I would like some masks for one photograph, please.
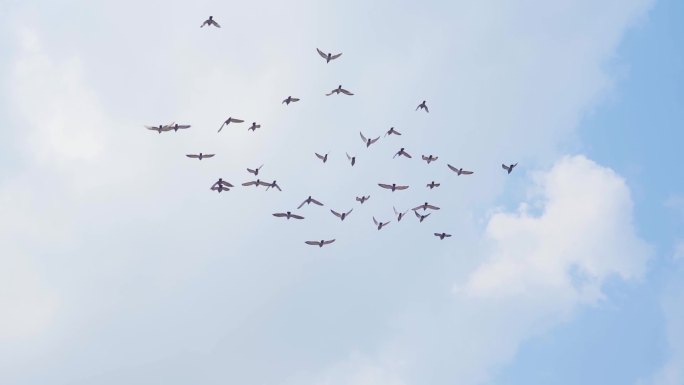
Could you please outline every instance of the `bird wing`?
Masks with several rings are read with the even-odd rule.
[[[389,221],[384,223],[383,222],[382,226],[387,226],[390,222]]]
[[[395,215],[398,215],[399,213],[393,205],[393,208]]]
[[[151,126],[145,125],[144,127],[148,129],[149,130],[158,130],[158,127]]]
[[[340,93],[341,92],[347,95],[355,95],[349,91],[344,89],[340,89]]]
[[[504,164],[502,164],[502,168],[506,170],[507,170],[510,168]]]
[[[278,184],[276,183],[277,184],[273,184],[273,187],[277,188],[279,191],[283,191],[282,190]]]
[[[373,221],[376,226],[378,225],[378,221],[373,217]]]
[[[376,138],[371,140],[370,143],[371,144],[372,144],[378,141],[380,137],[378,137]]]
[[[250,181],[248,182],[242,183],[242,186],[246,186],[255,185],[258,183],[255,181]]]
[[[329,96],[333,94],[333,92],[334,94],[336,90],[331,91],[330,93],[324,94],[327,96]]]
[[[420,108],[422,104],[420,104],[416,107],[416,111]]]
[[[274,215],[272,216],[279,217],[285,217],[288,215],[285,213],[275,213],[271,215]]]
[[[461,174],[468,175],[475,173],[472,171],[462,171]]]
[[[397,135],[401,136],[402,134],[396,130],[392,131]]]
[[[203,158],[210,158],[215,156],[215,154],[205,154],[204,153]]]
[[[429,158],[423,155],[422,156],[421,155],[422,159],[427,161],[428,159]]]
[[[303,208],[303,205],[307,203],[308,199],[304,200],[297,208],[297,209],[301,209],[302,206]]]
[[[395,186],[395,189],[400,190],[404,190],[410,187],[406,185],[407,186]]]
[[[348,216],[353,210],[353,208],[349,210],[345,215],[346,216]]]
[[[339,58],[342,54],[343,53],[338,53],[340,54],[333,55],[332,54],[330,59],[333,60]]]
[[[199,155],[191,154],[186,154],[186,157],[193,158],[199,158]]]
[[[222,132],[221,131],[226,124],[226,122],[224,122],[220,127],[218,131],[218,132]]]
[[[445,234],[445,237],[451,237],[451,234]]]
[[[223,180],[222,184],[229,187],[234,187],[231,183],[224,181]]]
[[[256,170],[255,170],[248,168],[247,169],[248,172],[256,175]]]
[[[206,25],[209,24],[209,20],[205,20],[200,27],[201,28],[202,28]]]
[[[393,187],[387,184],[378,183],[379,186],[386,189],[390,189]]]
[[[434,233],[435,236],[440,237],[441,237],[441,234],[439,233]]]
[[[340,217],[341,219],[341,214],[331,209],[330,211],[337,217]]]
[[[322,206],[324,205],[320,202],[312,198],[311,201],[311,203],[313,203],[320,206]]]
[[[244,121],[244,120],[232,118],[229,118],[229,121],[235,123],[243,123]]]
[[[424,107],[427,113],[428,112],[429,114],[429,110],[426,104],[425,107]]]
[[[293,102],[296,102],[300,100],[299,98],[291,98],[292,103]]]
[[[216,27],[221,28],[221,26],[216,21],[212,20],[211,19],[211,23],[216,26]]]
[[[429,208],[435,210],[440,210],[440,208],[432,205],[427,204],[429,205],[425,205],[426,208]]]
[[[319,242],[317,241],[305,241],[306,244],[311,245],[319,245]]]
[[[413,210],[415,213],[415,211],[425,207],[425,205],[420,205],[412,209],[410,210]]]
[[[404,155],[409,158],[412,158],[412,156],[406,152],[404,150]]]
[[[440,183],[438,183],[434,184],[435,187],[439,187],[440,185]]]
[[[448,168],[455,172],[458,172],[458,169],[453,166],[449,164],[447,164]]]
[[[304,219],[304,217],[299,215],[293,214],[291,214],[291,217],[297,219]]]
[[[257,182],[260,183],[258,184],[262,186],[266,186],[270,187],[271,185],[271,183],[269,183],[262,181]]]
[[[178,125],[178,127],[176,128],[181,129],[186,129],[191,127],[191,125]]]
[[[416,212],[418,211],[415,211],[416,210],[415,208],[414,211],[415,216],[419,218],[422,216]]]
[[[323,244],[330,244],[336,241],[334,240],[336,239],[331,239],[333,240],[329,240],[323,241]]]
[[[355,200],[361,202],[362,199],[358,197],[354,198],[357,199]]]
[[[288,99],[284,99],[281,104],[283,104],[287,103]]]
[[[367,142],[367,138],[361,133],[363,132],[360,132],[360,136],[362,139],[365,144]]]
[[[327,54],[326,54],[320,50],[321,49],[316,48],[319,55],[325,59],[327,59]]]
[[[347,153],[345,153],[348,159],[350,160],[353,158]]]

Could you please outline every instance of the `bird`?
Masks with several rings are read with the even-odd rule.
[[[409,188],[409,186],[405,185],[397,185],[394,183],[390,185],[388,184],[378,183],[379,186],[383,188],[391,190],[393,192],[397,190],[404,190]]]
[[[195,158],[201,160],[205,158],[210,158],[215,156],[215,154],[206,154],[200,153],[198,154],[186,154],[186,157],[191,158]]]
[[[393,209],[395,213],[397,216],[397,220],[398,222],[407,214],[409,210],[404,211],[406,212],[401,212],[397,211],[395,207],[393,205]]]
[[[252,127],[251,125],[248,129],[248,131],[250,130],[255,131],[256,129],[261,127],[261,125],[260,125],[255,122],[253,122]]]
[[[507,170],[508,174],[510,174],[513,170],[514,167],[517,166],[518,163],[514,163],[516,164],[512,164],[509,166],[504,165],[506,164],[502,164],[502,168],[506,170]]]
[[[157,126],[149,126],[145,125],[145,129],[146,127],[149,131],[150,130],[156,131],[161,134],[164,131],[169,131],[173,128],[170,127],[170,125],[161,125],[161,124]]]
[[[435,161],[439,158],[437,157],[432,156],[434,155],[430,155],[428,156],[422,155],[422,160],[426,161],[428,165],[429,164],[433,161]]]
[[[260,170],[263,166],[263,163],[262,165],[255,169],[253,169],[247,168],[246,170],[250,173],[255,174],[253,175],[258,176]]]
[[[234,123],[242,123],[245,121],[243,120],[230,117],[229,118],[225,120],[219,129],[218,132],[220,132],[224,126],[230,124],[231,122]]]
[[[315,153],[316,157],[323,161],[323,163],[326,163],[328,157],[328,153],[327,152],[324,156],[317,153]]]
[[[332,213],[343,221],[353,210],[353,208],[346,212],[342,212],[340,213],[333,210],[332,209],[330,210]]]
[[[221,28],[221,27],[214,19],[213,21],[213,16],[209,16],[209,18],[202,23],[201,28],[205,26],[205,25],[209,26],[213,25],[217,27],[217,28]]]
[[[431,214],[432,213],[430,213],[423,215],[417,213],[417,211],[414,211],[414,214],[419,218],[420,222],[421,222]]]
[[[218,181],[213,184],[210,189],[215,191],[219,191],[217,192],[220,193],[225,190],[225,191],[229,191],[231,187],[235,187],[233,185],[226,181],[222,180],[222,178],[219,178]]]
[[[448,234],[443,232],[441,233],[434,233],[435,236],[440,238],[440,240],[442,240],[446,237],[451,237],[451,234]]]
[[[313,203],[319,206],[323,206],[323,204],[319,201],[316,200],[310,196],[300,204],[297,209],[301,209],[301,208],[304,204],[308,204],[306,205]]]
[[[420,109],[425,109],[425,111],[429,113],[429,110],[427,106],[426,107],[426,102],[425,100],[417,106],[416,111]]]
[[[351,162],[351,166],[355,166],[354,165],[356,161],[356,157],[355,156],[351,156],[347,153],[346,153],[348,160],[352,161]],[[327,158],[327,155],[326,156]]]
[[[312,241],[305,241],[306,244],[311,245],[315,245],[321,247],[322,247],[325,245],[335,242],[335,238],[331,240]]]
[[[267,182],[266,186],[267,186],[266,190],[268,190],[270,188],[276,188],[280,191],[282,191],[279,185],[278,185],[276,180],[273,181],[273,182],[269,184]]]
[[[440,183],[435,183],[433,180],[432,182],[426,185],[426,187],[430,188],[431,189],[436,188],[434,187],[439,187],[440,185]]]
[[[171,125],[170,124],[169,128],[174,130],[176,132],[180,129],[186,129],[191,127],[191,125],[180,125],[176,123]]]
[[[304,219],[304,217],[296,214],[294,214],[289,211],[288,211],[284,213],[273,213],[272,215],[276,217],[284,217],[289,220],[290,218],[299,219]]]
[[[414,208],[412,210],[417,211],[415,210],[423,209],[424,211],[428,209],[428,208],[434,210],[440,210],[440,208],[429,204],[426,201],[425,203]]]
[[[389,221],[384,223],[380,221],[380,222],[375,219],[375,217],[373,217],[373,220],[375,224],[376,225],[378,230],[381,230],[382,228],[390,223]]]
[[[348,95],[355,95],[349,91],[345,89],[344,90],[340,84],[338,87],[339,88],[334,89],[329,93],[326,94],[326,96],[329,96],[333,94],[338,94],[342,93]]]
[[[270,184],[262,181],[259,179],[258,179],[254,181],[250,181],[243,183],[242,182],[242,186],[247,186],[254,185],[255,187],[262,186],[270,186]]]
[[[392,134],[401,136],[402,134],[396,130],[392,127],[386,132],[385,136],[392,135]]]
[[[405,151],[405,148],[401,148],[394,156],[393,158],[395,158],[397,156],[404,156],[408,158],[412,158],[412,156]]]
[[[370,196],[363,196],[363,195],[360,197],[356,197],[356,201],[360,202],[362,204],[366,201],[370,199]]]
[[[366,138],[360,131],[360,136],[365,144],[366,144],[367,149],[371,144],[373,144],[378,141],[380,137],[374,138],[376,139]]]
[[[447,164],[448,168],[457,173],[457,175],[468,175],[473,174],[473,171],[466,171],[462,169],[464,168],[457,168],[449,164]]]
[[[326,59],[326,63],[328,63],[332,60],[334,60],[338,58],[343,54],[341,53],[334,55],[330,54],[332,53],[327,53],[327,54],[321,51],[320,49],[316,48],[319,55],[325,59]]]
[[[293,98],[292,96],[288,96],[281,104],[285,104],[289,105],[292,102],[296,102],[300,100],[299,98]]]

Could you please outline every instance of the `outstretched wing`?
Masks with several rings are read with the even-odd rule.
[[[299,215],[293,214],[291,214],[291,217],[297,219],[304,219],[304,217]]]
[[[353,158],[347,153],[345,153],[349,161],[350,160]]]
[[[199,155],[193,154],[186,154],[186,157],[191,158],[199,158]]]
[[[460,173],[464,175],[469,175],[475,173],[472,171],[465,171],[465,170]]]
[[[269,186],[270,188],[271,184],[263,181],[259,181],[258,184],[262,186]]]
[[[229,118],[229,122],[236,123],[243,123],[244,121],[244,120],[233,118]]]
[[[333,60],[338,58],[343,54],[341,53],[335,55],[331,55],[331,60]]]
[[[323,242],[324,245],[330,244],[336,241],[334,240],[336,239],[333,239],[324,241]]]
[[[296,102],[300,100],[299,98],[291,98],[291,102]]]
[[[250,181],[248,182],[242,183],[242,186],[248,186],[255,185],[258,183],[255,181]]]
[[[404,157],[405,156],[408,158],[412,158],[412,156],[408,153],[404,151],[403,155],[404,153]]]
[[[191,127],[191,125],[178,125],[177,128],[180,129],[186,129]]]
[[[424,107],[427,113],[428,112],[429,114],[429,110],[426,104],[425,107]]]
[[[219,28],[221,28],[221,26],[216,21],[212,19],[211,22],[212,24]]]
[[[312,198],[311,201],[311,203],[313,203],[320,206],[322,206],[324,205],[320,202]]]
[[[271,215],[274,215],[272,216],[279,217],[285,217],[288,215],[285,213],[275,213]]]
[[[451,234],[445,234],[445,237],[451,237]]]
[[[203,158],[210,158],[215,156],[215,154],[205,154],[204,153]]]
[[[398,190],[404,190],[410,187],[406,185],[407,186],[395,186],[395,189]]]
[[[440,210],[440,208],[432,205],[427,204],[429,205],[425,205],[425,207],[431,209],[436,210]]]
[[[341,219],[341,214],[331,209],[330,211],[337,217],[340,217]]]
[[[376,226],[378,225],[378,221],[373,217],[373,221]]]
[[[308,199],[304,201],[297,207],[297,209],[301,209],[301,206],[302,208],[304,204],[306,204]]]
[[[448,168],[455,172],[458,172],[459,170],[459,169],[449,164],[447,164]]]
[[[380,137],[378,137],[376,138],[371,140],[370,143],[371,144],[372,144],[378,141]]]
[[[505,170],[509,170],[509,167],[504,164],[502,164],[502,168]]]
[[[367,142],[367,138],[361,133],[363,132],[360,132],[360,136],[362,139],[365,144]]]
[[[319,242],[317,241],[305,241],[306,244],[310,245],[314,245],[318,246],[319,244]]]
[[[390,189],[393,187],[390,185],[386,184],[378,183],[379,186],[386,189]]]
[[[347,95],[355,95],[349,91],[345,89],[340,89],[340,93],[341,92]]]
[[[318,53],[322,58],[327,59],[327,54],[326,54],[319,49],[317,47],[316,49]]]
[[[427,161],[429,158],[424,155],[420,156],[423,158],[421,159]]]
[[[353,210],[353,208],[349,210],[345,215],[348,216]]]

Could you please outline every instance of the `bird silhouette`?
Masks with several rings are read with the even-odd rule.
[[[383,188],[391,190],[393,192],[397,190],[404,190],[409,188],[409,186],[405,185],[397,185],[394,183],[390,185],[391,184],[388,184],[378,183],[379,186]]]
[[[394,134],[395,135],[401,136],[402,134],[396,130],[395,131],[394,127],[392,127],[386,132],[385,136],[392,135]]]
[[[317,157],[321,160],[322,160],[323,163],[326,163],[328,157],[328,153],[324,154],[326,155],[321,155],[317,153],[315,153],[316,157]]]
[[[186,157],[191,158],[193,158],[201,160],[205,158],[210,158],[215,156],[215,154],[206,154],[200,153],[198,154],[186,154]]]
[[[431,189],[436,188],[434,187],[439,187],[440,185],[440,183],[435,183],[433,180],[431,183],[427,184],[426,188],[427,187]]]
[[[417,211],[415,210],[423,209],[424,211],[428,209],[428,208],[434,210],[440,210],[440,208],[439,207],[428,204],[428,202],[425,202],[425,203],[414,208],[412,210]]]
[[[299,98],[294,98],[291,96],[289,96],[280,104],[284,104],[288,105],[292,102],[296,102],[300,100]]]
[[[337,212],[331,209],[330,211],[337,217],[341,219],[343,221],[353,210],[353,208],[346,212]]]
[[[430,155],[428,156],[422,155],[422,160],[426,161],[428,165],[429,164],[432,162],[437,160],[439,158],[437,157],[432,156],[434,155]]]
[[[304,219],[304,217],[299,215],[294,214],[289,211],[288,211],[284,213],[276,213],[272,214],[273,216],[278,217],[284,217],[289,220],[290,218],[299,219]]]
[[[423,220],[427,218],[427,217],[432,214],[430,213],[423,215],[417,213],[419,212],[415,211],[413,212],[422,224]]]
[[[301,209],[301,208],[304,204],[308,204],[306,205],[313,203],[319,206],[323,206],[323,204],[319,201],[316,200],[310,196],[300,204],[297,209]]]
[[[440,240],[442,240],[446,237],[451,237],[451,234],[448,234],[443,232],[441,233],[434,233],[435,236],[440,238]]]
[[[349,161],[350,159],[351,165],[352,166],[354,166],[356,161],[356,157],[354,156],[350,156],[347,152],[346,155],[348,159]]]
[[[393,209],[396,216],[397,214],[397,222],[401,221],[401,219],[411,210],[405,210],[407,211],[401,212],[397,211],[395,207],[393,205]]]
[[[509,175],[513,170],[515,166],[517,166],[518,163],[514,163],[516,164],[512,164],[509,166],[504,165],[506,164],[502,164],[502,168],[506,170]]]
[[[245,121],[243,120],[230,117],[229,118],[225,120],[221,126],[218,131],[219,133],[223,128],[224,126],[230,124],[231,122],[234,123],[242,123]]]
[[[246,130],[250,131],[249,130],[255,131],[256,129],[261,127],[261,125],[260,125],[255,122],[253,122],[251,126]]]
[[[359,197],[356,197],[356,201],[360,202],[362,204],[366,201],[370,199],[370,196],[363,196]]]
[[[372,144],[373,144],[378,141],[380,137],[374,138],[376,139],[366,138],[360,131],[360,136],[364,143],[365,143],[367,148]]]
[[[375,225],[376,225],[378,230],[380,230],[384,227],[388,225],[391,222],[383,222],[379,221],[375,219],[377,218],[373,217],[373,221]]]
[[[466,171],[462,169],[464,168],[457,168],[449,164],[447,164],[448,168],[457,173],[457,175],[468,175],[473,174],[473,171]]]
[[[214,19],[213,21],[213,16],[209,16],[209,18],[202,23],[201,28],[205,26],[209,26],[213,25],[218,28],[222,28],[221,27]]]
[[[213,184],[210,189],[214,191],[218,191],[219,194],[223,191],[228,191],[234,186],[228,182],[223,180],[222,178],[219,178],[218,181]]]
[[[305,241],[305,243],[309,245],[313,245],[317,246],[322,247],[325,245],[331,244],[331,243],[335,242],[335,239],[333,239],[331,240],[310,241]]]
[[[405,148],[401,148],[394,156],[393,158],[397,157],[398,156],[403,156],[408,158],[412,158],[412,156],[405,151]]]
[[[317,51],[320,56],[325,59],[326,59],[326,63],[328,63],[332,60],[334,60],[338,58],[343,54],[341,53],[334,55],[330,54],[332,53],[327,53],[327,54],[323,52],[319,49],[317,47]]]
[[[258,176],[260,170],[263,166],[263,164],[258,167],[259,168],[253,169],[247,168],[246,170],[250,173],[256,175],[254,176]]]
[[[420,103],[416,109],[416,111],[420,109],[425,109],[425,111],[429,113],[429,110],[427,106],[426,107],[426,102],[425,100]]]
[[[342,93],[348,95],[355,95],[349,91],[345,89],[344,90],[340,84],[338,87],[339,88],[334,89],[329,93],[326,94],[326,96],[329,96],[334,94],[338,94]]]

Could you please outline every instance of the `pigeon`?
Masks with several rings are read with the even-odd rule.
[[[354,165],[356,161],[356,157],[354,155],[353,157],[351,156],[347,153],[346,153],[348,160],[352,161],[351,162],[351,166],[355,166]]]
[[[260,179],[256,179],[258,180],[242,183],[242,186],[247,186],[254,185],[255,187],[262,186],[267,186],[267,187],[271,185],[270,183],[265,183],[267,182],[260,181]]]
[[[321,247],[322,247],[325,245],[335,242],[335,239],[331,239],[333,240],[309,241],[305,241],[306,244],[311,245],[315,245]]]
[[[260,125],[255,122],[253,122],[252,127],[251,125],[248,129],[248,131],[250,130],[255,131],[256,129],[261,127],[261,125]]]
[[[370,196],[363,196],[359,197],[356,197],[356,201],[360,202],[362,205],[365,201],[369,200]]]
[[[213,16],[209,16],[209,18],[202,23],[201,28],[205,26],[205,25],[209,26],[213,25],[217,27],[217,28],[221,28],[221,27],[214,19],[213,21]]]
[[[215,191],[219,191],[217,192],[220,193],[225,190],[225,191],[229,191],[231,187],[235,187],[233,185],[226,181],[222,180],[222,178],[219,178],[218,181],[213,184],[210,189]]]
[[[176,132],[180,129],[186,129],[191,127],[191,125],[180,125],[176,123],[169,126],[169,128],[174,130],[174,132]]]
[[[417,211],[414,211],[414,215],[415,214],[418,219],[419,217],[420,222],[421,222],[431,214],[432,213],[430,213],[423,215],[417,213]]]
[[[376,225],[378,230],[381,230],[382,228],[390,223],[389,221],[387,222],[380,222],[375,219],[375,217],[373,217],[373,220],[375,224]]]
[[[448,234],[443,232],[441,233],[434,233],[435,236],[440,238],[440,240],[442,240],[446,237],[451,237],[451,234]]]
[[[347,213],[343,212],[340,213],[333,210],[330,210],[332,213],[343,221],[353,210],[354,209],[350,209]]]
[[[428,208],[434,210],[440,210],[440,208],[429,204],[426,202],[422,205],[420,205],[412,209],[413,210],[415,211],[420,209],[427,210]]]
[[[404,211],[406,212],[401,212],[397,211],[395,207],[393,207],[393,209],[395,213],[396,216],[397,214],[397,220],[398,222],[407,214],[409,210]]]
[[[360,136],[366,145],[367,149],[371,144],[373,144],[378,141],[380,137],[374,138],[376,139],[366,138],[360,131]]]
[[[457,168],[449,164],[446,165],[453,171],[457,173],[457,175],[468,175],[473,174],[473,171],[466,171],[462,169],[464,168]]]
[[[426,185],[426,187],[430,188],[431,189],[436,188],[434,187],[439,187],[440,185],[440,183],[435,183],[433,180],[432,182]]]
[[[323,156],[317,153],[315,153],[315,154],[319,159],[323,161],[323,163],[326,163],[328,157],[328,153],[327,153]]]
[[[342,93],[348,95],[354,95],[354,94],[345,89],[344,90],[340,84],[338,87],[339,88],[334,89],[329,93],[326,94],[326,96],[329,96],[334,94],[338,94]]]
[[[255,169],[246,168],[249,173],[255,174],[253,175],[258,176],[260,170],[263,166],[263,163],[262,165]]]
[[[195,158],[201,160],[205,158],[210,158],[216,155],[214,154],[206,154],[201,153],[197,154],[186,154],[186,157],[191,158]]]
[[[397,156],[404,156],[408,158],[412,158],[412,156],[405,151],[405,148],[401,148],[394,156],[393,158],[395,158]]]
[[[279,185],[278,185],[276,180],[275,179],[272,183],[268,184],[268,183],[266,184],[267,186],[266,190],[268,191],[269,188],[276,188],[280,191],[282,191]]]
[[[289,211],[288,211],[284,213],[276,213],[272,214],[273,216],[278,217],[284,217],[289,220],[290,218],[299,219],[304,219],[304,217],[299,215],[293,214]]]
[[[301,209],[301,208],[304,204],[308,204],[306,205],[313,203],[319,206],[323,206],[323,204],[310,196],[300,204],[297,209]]]
[[[427,106],[426,107],[426,102],[425,100],[421,103],[420,103],[416,109],[416,111],[420,109],[425,109],[425,111],[429,113],[429,110]]]
[[[146,124],[145,126],[148,130],[152,130],[156,131],[161,134],[164,131],[169,131],[172,129],[170,125],[149,126],[147,126]]]
[[[326,59],[326,63],[328,63],[332,60],[334,60],[338,58],[343,54],[341,53],[334,55],[330,54],[332,53],[327,53],[327,54],[323,52],[319,49],[317,47],[317,51],[319,55],[325,59]]]
[[[224,126],[230,124],[231,122],[234,123],[242,123],[245,121],[243,120],[230,117],[229,118],[225,120],[218,131],[219,132],[221,131]]]
[[[429,164],[433,161],[435,161],[439,158],[437,157],[432,156],[434,155],[430,155],[428,156],[422,155],[422,160],[426,161],[428,165]]]
[[[510,174],[513,170],[514,167],[517,166],[518,163],[514,163],[516,164],[512,164],[509,166],[504,165],[506,164],[502,164],[502,168],[506,170],[507,170],[508,174]]]
[[[300,100],[299,98],[293,98],[292,96],[288,96],[281,104],[285,104],[289,105],[292,102],[296,102]]]
[[[390,185],[388,184],[378,183],[379,186],[383,188],[391,190],[393,192],[397,190],[404,190],[409,188],[409,186],[405,185],[397,185],[394,183]]]
[[[396,130],[392,127],[386,132],[385,136],[392,135],[392,134],[401,136],[402,134]]]

